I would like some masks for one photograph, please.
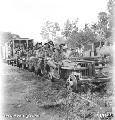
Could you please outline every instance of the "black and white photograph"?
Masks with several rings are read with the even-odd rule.
[[[114,35],[115,31],[114,22],[114,12],[115,0],[0,0],[0,120],[114,120],[115,105],[114,100],[114,90],[115,86],[114,77],[114,52],[115,47],[114,44]]]

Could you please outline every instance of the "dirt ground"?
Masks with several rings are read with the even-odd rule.
[[[15,66],[7,65],[7,63],[3,63],[3,65],[2,65],[4,69],[1,71],[0,70],[0,75],[5,79],[1,80],[5,83],[3,84],[4,92],[4,100],[2,116],[4,117],[4,120],[65,120],[65,114],[66,112],[58,107],[52,107],[48,108],[40,107],[36,101],[31,95],[31,91],[34,91],[37,87],[42,85],[40,79],[33,73],[26,70],[21,69]],[[105,105],[105,101],[106,102],[103,97],[101,98],[99,98],[99,99],[101,106]],[[111,98],[111,91],[108,91],[108,96],[106,94],[106,96],[109,100],[109,95]],[[107,108],[111,110],[111,105],[110,108],[108,103],[108,106],[104,107],[104,112]],[[108,69],[104,69],[106,73],[107,71],[108,73]],[[81,106],[82,105],[81,102],[78,102]],[[80,107],[78,106],[77,106],[76,110]],[[39,89],[38,92],[40,93]],[[36,93],[35,93],[36,95],[38,94]],[[84,97],[83,94],[82,97]],[[98,103],[95,101],[94,101],[94,102]],[[44,83],[43,80],[42,82]],[[89,106],[90,108],[90,103]],[[95,106],[94,108],[96,109]],[[78,112],[81,113],[83,112]],[[103,102],[102,100],[103,98]],[[77,101],[76,103],[77,105]],[[80,118],[79,120],[81,120]],[[88,118],[87,120],[89,120]],[[46,81],[47,83],[47,80]]]
[[[29,72],[26,70],[19,69],[19,68],[14,66],[8,65],[6,64],[8,63],[3,63],[4,69],[2,75],[4,77],[3,82],[4,80],[4,101],[3,114],[4,120],[62,120],[62,117],[61,117],[51,110],[51,111],[43,109],[43,108],[38,107],[35,101],[34,100],[30,100],[28,96],[29,96],[28,92],[36,87],[36,82],[40,80],[33,74],[35,73]]]

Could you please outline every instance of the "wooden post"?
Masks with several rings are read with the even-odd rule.
[[[27,42],[26,41],[27,45],[27,52],[28,50],[28,40],[26,40]]]
[[[19,46],[21,49],[21,40],[19,40]]]
[[[92,43],[92,47],[91,54],[92,58],[94,55],[94,51],[95,47],[94,49],[94,43]]]
[[[92,65],[90,64],[88,65],[89,71],[89,76],[92,76]]]
[[[14,39],[12,40],[13,46],[13,57],[14,55]]]
[[[5,48],[5,55],[4,59],[6,59],[6,45]]]
[[[94,51],[94,43],[92,43],[92,51]]]

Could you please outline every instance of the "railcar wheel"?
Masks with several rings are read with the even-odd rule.
[[[13,61],[13,66],[15,66],[15,61]]]
[[[19,61],[17,61],[17,65],[15,66],[19,67],[20,65]]]
[[[41,77],[43,76],[42,71],[41,73],[41,69],[38,69],[36,72],[37,75]]]
[[[11,64],[13,67],[13,62]]]
[[[90,86],[89,85],[84,83],[85,84],[82,84],[78,85],[78,92],[84,93],[88,93],[86,92],[90,91]]]
[[[22,63],[19,63],[19,68],[23,67],[22,66]]]
[[[40,68],[36,68],[35,66],[34,71],[35,75],[42,77],[43,75]]]
[[[50,72],[50,67],[47,63],[45,66],[45,70],[47,73]]]

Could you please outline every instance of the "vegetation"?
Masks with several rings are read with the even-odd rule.
[[[64,81],[65,80],[58,80],[53,83],[46,78],[40,78],[43,80],[39,80],[36,86],[37,86],[35,90],[30,91],[31,97],[36,101],[38,106],[43,107],[47,107],[48,108],[57,106],[63,108],[64,115],[63,115],[65,120],[77,120],[75,119],[84,120],[95,120],[106,119],[111,118],[112,114],[112,103],[111,98],[113,94],[112,87],[110,89],[111,83],[108,83],[107,88],[105,88],[104,92],[95,92],[91,93],[90,91],[87,93],[79,92],[81,93],[73,93],[71,89],[68,89]],[[78,48],[79,50],[83,49],[87,46],[86,45],[94,43],[98,41],[101,43],[103,41],[109,42],[109,39],[112,35],[112,14],[113,0],[109,0],[108,5],[108,13],[104,12],[100,12],[98,15],[98,22],[92,25],[86,24],[83,29],[79,29],[77,25],[78,21],[79,20],[72,21],[72,22],[68,19],[65,23],[63,28],[62,30],[57,22],[53,22],[47,21],[43,27],[42,28],[41,32],[42,38],[48,40],[46,41],[51,41],[55,42],[57,40],[60,44],[60,41],[65,41],[63,42],[67,43],[68,47],[72,49],[76,49]],[[6,35],[7,39],[13,39],[13,35],[9,33]],[[107,61],[109,65],[112,63],[112,57],[110,57]],[[58,36],[57,32],[60,31],[63,37],[63,38]],[[107,74],[109,73],[110,69],[107,69]],[[103,119],[103,114],[107,116]],[[103,51],[105,52],[106,47]],[[37,49],[37,44],[35,49]],[[111,116],[109,118],[108,114],[109,115]]]
[[[108,82],[106,94],[98,93],[100,92],[94,92],[92,95],[91,92],[85,93],[77,93],[77,94],[72,92],[71,89],[67,89],[64,85],[64,83],[60,81],[54,82],[56,83],[51,83],[51,82],[44,79],[44,81],[41,81],[37,83],[37,87],[36,89],[31,91],[32,99],[34,98],[34,99],[37,103],[38,106],[41,107],[49,109],[54,108],[52,109],[61,108],[59,111],[61,110],[62,112],[58,114],[64,114],[62,115],[65,120],[73,120],[80,119],[93,120],[91,119],[98,120],[104,119],[111,118],[112,116],[112,98],[111,100],[112,94],[112,87],[110,88],[109,86],[113,86],[109,83]],[[106,118],[103,117],[103,115],[107,115]],[[110,117],[108,116],[109,114],[110,116]]]
[[[55,84],[48,83],[47,86],[45,83],[41,85],[43,87],[38,86],[35,93],[33,94],[36,96],[41,96],[39,97],[35,97],[36,101],[41,104],[44,105],[48,102],[47,106],[49,107],[54,106],[58,104],[64,107],[65,114],[66,114],[64,119],[67,120],[77,120],[75,119],[84,120],[96,120],[111,119],[112,115],[112,100],[111,98],[113,94],[112,87],[110,89],[111,83],[108,83],[107,87],[104,94],[96,92],[92,93],[90,92],[86,94],[84,93],[78,94],[80,93],[74,93],[63,86],[63,84],[61,88],[61,85],[55,83]],[[113,7],[113,0],[109,0],[108,3],[108,13],[104,12],[100,12],[98,15],[98,22],[92,25],[86,24],[83,29],[79,29],[77,25],[78,21],[79,20],[72,21],[72,22],[68,19],[65,23],[63,29],[58,29],[66,40],[65,42],[66,42],[69,48],[75,49],[77,48],[82,49],[87,45],[98,41],[101,43],[102,41],[107,42],[111,42],[109,41],[112,35],[112,23],[113,23],[112,19],[113,15],[112,11]],[[51,29],[54,31],[46,30],[47,29],[49,29],[46,24],[45,28],[43,26],[42,32],[42,36],[45,38],[49,40],[49,35],[51,31],[53,37],[52,41],[54,40],[53,36],[54,37],[57,38],[56,33],[56,29]],[[109,63],[113,60],[109,60],[108,63],[111,64]],[[106,115],[105,119],[102,115]],[[109,71],[110,70],[107,70],[107,75]],[[57,101],[61,101],[60,103]],[[55,28],[54,25],[53,28]],[[60,26],[56,27],[59,28],[59,27]],[[42,100],[40,99],[43,98]],[[52,103],[57,103],[55,104]]]
[[[46,41],[54,40],[54,37],[55,39],[57,34],[55,33],[60,30],[59,24],[57,22],[53,23],[55,22],[46,21],[45,25],[43,26],[40,34],[41,34],[42,38],[48,40]]]
[[[59,37],[57,35],[56,32],[59,31],[60,31],[65,39],[66,39],[66,43],[67,43],[69,48],[81,48],[87,44],[89,43],[93,43],[97,41],[107,41],[108,43],[109,39],[107,38],[110,38],[112,34],[112,28],[113,20],[112,22],[113,12],[113,6],[114,2],[113,0],[109,0],[107,5],[108,11],[108,13],[104,12],[100,12],[97,17],[98,17],[98,22],[91,25],[86,24],[83,29],[79,29],[77,25],[78,21],[78,19],[75,20],[71,22],[68,18],[66,22],[65,22],[64,26],[61,30],[58,23],[55,23],[47,21],[43,27],[41,31],[41,34],[43,38],[44,39],[55,41],[53,40]]]

